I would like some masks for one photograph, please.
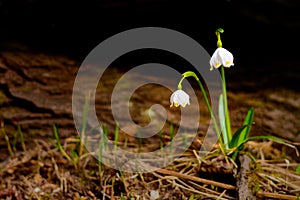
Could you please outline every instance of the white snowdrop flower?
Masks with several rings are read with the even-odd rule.
[[[170,103],[171,103],[170,107],[174,106],[177,107],[181,105],[182,107],[186,107],[185,106],[190,104],[189,97],[189,95],[185,92],[182,90],[178,90],[174,92],[173,93],[170,98]]]
[[[232,53],[227,50],[224,48],[220,47],[219,49],[218,47],[212,56],[210,60],[210,70],[213,70],[213,67],[217,69],[218,68],[222,65],[229,68],[229,67],[234,65],[233,61],[233,57]]]

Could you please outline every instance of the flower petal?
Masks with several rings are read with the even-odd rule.
[[[185,106],[190,104],[189,99],[189,95],[182,90],[178,90],[176,91],[171,95],[170,100],[171,105],[169,106],[172,107],[174,105],[176,107],[180,106],[185,107]]]
[[[210,60],[210,66],[211,66],[210,70],[212,70],[213,66],[215,68],[219,68],[222,64],[225,67],[229,67],[234,65],[233,61],[233,57],[232,53],[227,50],[224,48],[217,48],[212,56]]]

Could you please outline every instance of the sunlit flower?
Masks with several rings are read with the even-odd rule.
[[[170,100],[171,105],[169,106],[172,107],[174,105],[176,107],[180,106],[185,107],[185,106],[190,104],[189,97],[189,95],[185,92],[182,90],[178,90],[176,91],[171,95]]]
[[[219,68],[222,64],[225,67],[229,67],[234,65],[233,61],[233,57],[232,53],[225,49],[220,47],[219,49],[218,47],[212,56],[210,60],[210,70],[213,70],[213,66],[215,68]]]

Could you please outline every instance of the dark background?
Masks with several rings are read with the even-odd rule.
[[[0,0],[0,63],[4,60],[13,73],[6,73],[5,69],[0,69],[0,86],[11,99],[4,107],[8,111],[2,113],[7,114],[7,121],[15,126],[17,122],[24,120],[23,129],[28,128],[44,129],[45,124],[49,125],[49,134],[52,134],[52,122],[58,120],[68,136],[73,121],[71,116],[65,108],[70,102],[69,98],[76,72],[68,73],[67,65],[61,55],[65,55],[78,62],[71,64],[75,71],[91,50],[104,40],[116,34],[129,29],[141,27],[162,27],[176,30],[191,37],[197,41],[212,55],[216,48],[216,41],[215,30],[221,26],[225,31],[222,35],[223,46],[233,53],[235,65],[226,71],[227,85],[230,92],[229,101],[237,104],[231,103],[229,109],[238,110],[233,118],[243,120],[241,115],[246,112],[240,105],[240,98],[250,98],[247,104],[253,100],[260,99],[267,105],[262,109],[256,112],[263,131],[257,129],[256,133],[267,132],[284,130],[280,134],[287,134],[286,130],[293,134],[298,131],[299,111],[298,107],[294,106],[299,98],[300,60],[299,52],[300,14],[300,0],[180,0],[72,0]],[[158,62],[170,65],[183,71],[187,70],[188,64],[178,57],[159,50],[150,50],[146,52],[142,51],[128,53],[114,63],[114,67],[126,70],[126,66],[134,67],[139,64],[151,62]],[[47,65],[47,56],[58,59],[59,66]],[[39,74],[51,71],[58,79],[45,79]],[[21,109],[20,115],[15,114],[15,109],[11,112],[11,105]],[[53,94],[49,105],[43,102],[49,97],[45,94]],[[40,93],[29,93],[38,84]],[[30,66],[30,59],[37,63],[46,66]],[[278,99],[272,100],[269,96],[274,91],[275,97],[280,93]],[[10,53],[5,56],[5,50],[22,52],[18,54]],[[40,53],[46,53],[46,57],[42,57]],[[28,78],[22,76],[25,71]],[[26,114],[22,112],[26,106]],[[43,88],[40,83],[48,86]],[[45,63],[39,60],[45,58]],[[28,80],[28,85],[22,82]],[[65,92],[67,87],[70,93]],[[40,121],[45,116],[45,121]],[[20,78],[21,84],[17,84]]]
[[[231,0],[208,0],[202,1],[191,0],[187,1],[169,0],[84,0],[79,1],[53,0],[0,0],[0,40],[5,43],[13,41],[28,45],[42,51],[48,51],[68,55],[80,61],[97,45],[106,38],[125,30],[138,27],[151,26],[165,27],[179,31],[195,39],[212,55],[216,47],[216,39],[214,32],[216,28],[221,27],[226,31],[222,34],[223,46],[234,54],[236,65],[246,67],[254,68],[254,66],[272,68],[278,63],[290,63],[293,67],[299,61],[300,0],[247,0],[243,1]]]

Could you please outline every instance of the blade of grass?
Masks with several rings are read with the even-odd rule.
[[[14,155],[13,150],[12,150],[9,138],[7,134],[6,133],[3,120],[1,120],[0,130],[2,135],[3,135],[6,142],[6,144],[11,158],[12,157],[13,159]]]
[[[146,187],[147,185],[144,180],[143,173],[142,174],[139,166],[137,162],[135,162],[135,166],[138,174],[139,175],[144,186]]]
[[[121,200],[125,200],[125,198],[122,192],[121,194]]]
[[[57,127],[57,125],[53,125],[54,136],[55,136],[57,147],[66,159],[70,162],[74,164],[74,162],[73,161],[70,157],[65,151],[61,145],[60,140],[59,133]]]
[[[21,129],[21,125],[20,127],[19,123],[17,127],[20,138],[20,140],[23,151],[26,151],[26,146],[24,140],[23,133]]]
[[[116,124],[114,134],[114,151],[116,151],[118,147],[119,132],[119,126],[117,122]]]
[[[103,131],[103,137],[102,135],[103,139],[103,143],[105,143],[103,145],[105,150],[109,149],[108,148],[108,129],[106,125],[103,125],[102,129]],[[100,131],[102,132],[101,129]]]
[[[105,139],[101,138],[99,144],[98,160],[98,168],[99,172],[100,180],[102,179],[102,153],[104,141],[103,140]]]
[[[12,147],[12,151],[13,149],[14,155],[17,151],[16,147],[17,145],[17,133],[12,134],[13,136]]]
[[[119,167],[119,171],[118,169],[120,176],[121,180],[124,186],[124,188],[127,194],[128,194],[127,184],[126,184],[124,176],[122,171]]]
[[[123,146],[124,149],[127,149],[127,145],[128,141],[129,138],[127,134],[126,133],[125,140]]]
[[[139,128],[137,132],[137,138],[138,136],[137,140],[138,138],[138,151],[140,154],[142,146],[142,141],[141,132]]]
[[[91,93],[92,92],[88,91],[85,97],[85,100],[83,110],[82,121],[82,125],[80,135],[80,141],[81,139],[79,150],[79,157],[83,154],[84,146],[84,145],[86,142],[86,133],[85,135],[87,123],[87,119],[89,108],[89,104]]]
[[[74,163],[78,163],[79,161],[79,159],[76,149],[72,148],[70,149],[71,157],[73,158],[71,158],[73,162]]]

